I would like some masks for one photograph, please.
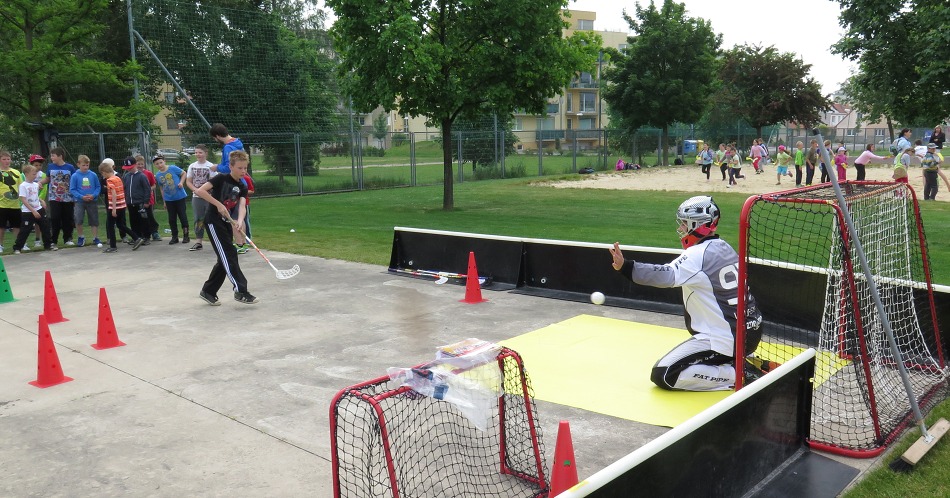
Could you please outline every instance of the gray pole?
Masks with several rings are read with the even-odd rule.
[[[816,127],[812,132],[818,142],[822,158],[834,190],[850,236],[854,244],[854,251],[857,255],[874,302],[879,314],[880,321],[897,364],[898,370],[906,391],[909,403],[924,440],[929,443],[934,439],[928,432],[926,425],[915,396],[903,358],[896,342],[890,322],[880,296],[876,282],[871,272],[860,240],[853,223],[849,209],[837,180],[835,168],[827,148],[823,144],[823,138]]]
[[[136,61],[136,50],[133,32],[134,32],[131,0],[127,0],[127,17],[129,33],[130,49],[130,59],[134,64]],[[142,124],[141,120],[137,119],[136,124],[136,128],[139,142],[138,146],[140,153],[145,153],[145,148]],[[136,103],[138,103],[140,99],[139,94],[139,89],[137,77],[133,77],[133,98]]]

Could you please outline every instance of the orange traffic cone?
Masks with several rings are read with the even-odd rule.
[[[482,298],[478,271],[477,271],[474,252],[470,252],[469,256],[468,269],[466,281],[466,294],[464,299],[459,301],[461,302],[473,304],[483,302],[488,300]]]
[[[560,421],[555,450],[551,476],[551,490],[549,496],[554,497],[569,489],[578,483],[578,477],[574,457],[574,453],[569,425],[569,421]]]
[[[99,350],[117,347],[127,345],[119,340],[108,300],[106,293],[105,288],[100,288],[97,340],[97,343],[90,345],[95,349]]]
[[[68,321],[63,316],[52,280],[50,271],[45,271],[45,278],[44,303],[44,314],[48,324],[53,324]]]
[[[37,380],[28,383],[40,388],[44,388],[67,382],[74,380],[64,375],[51,335],[47,320],[44,315],[39,315],[38,352]]]

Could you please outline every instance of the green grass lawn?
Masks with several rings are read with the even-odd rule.
[[[442,186],[436,186],[253,200],[252,217],[256,242],[262,247],[286,252],[383,265],[389,262],[394,226],[402,226],[500,235],[606,243],[617,241],[625,244],[669,248],[679,248],[674,213],[679,203],[694,193],[560,189],[530,185],[538,178],[467,182],[455,185],[455,211],[442,211]],[[910,473],[898,474],[884,467],[874,472],[847,496],[856,497],[950,496],[950,435]],[[920,206],[926,229],[935,283],[950,285],[950,232],[942,227],[950,226],[950,203],[928,202]],[[738,241],[738,220],[740,209],[749,194],[723,193],[715,197],[723,212],[719,233],[733,245]],[[920,434],[915,428],[907,432],[884,463],[888,463],[903,452]],[[950,402],[943,402],[930,417],[950,417]],[[603,264],[609,264],[609,255],[605,250]],[[576,174],[564,178],[580,178]]]

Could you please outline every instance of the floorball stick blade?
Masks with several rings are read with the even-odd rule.
[[[436,284],[440,285],[445,283],[448,282],[448,277],[444,276],[440,276],[435,282]]]
[[[276,275],[278,279],[289,279],[297,275],[300,271],[299,265],[294,265],[291,269],[283,270],[277,270]]]

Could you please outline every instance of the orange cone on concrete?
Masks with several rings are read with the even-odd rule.
[[[473,304],[488,301],[482,298],[481,292],[481,288],[479,280],[479,274],[476,265],[474,252],[470,252],[469,257],[468,268],[466,280],[466,294],[464,299],[459,301],[461,302]]]
[[[570,429],[568,421],[560,421],[555,450],[551,476],[551,490],[549,496],[554,497],[569,489],[578,483],[578,477],[574,457],[574,453]]]
[[[38,344],[38,356],[37,379],[28,383],[40,388],[44,388],[71,381],[74,379],[65,376],[57,354],[46,317],[43,315],[39,315]]]
[[[90,345],[95,349],[99,350],[117,347],[127,345],[119,340],[113,317],[106,293],[105,288],[100,288],[97,340],[97,343]]]
[[[52,280],[50,271],[45,271],[44,303],[44,314],[48,324],[53,324],[68,321],[63,316]]]

